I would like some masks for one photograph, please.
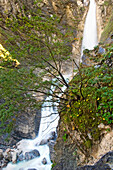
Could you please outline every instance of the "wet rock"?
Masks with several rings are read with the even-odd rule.
[[[3,151],[4,150],[0,149],[0,161],[3,157]]]
[[[49,139],[43,139],[40,143],[39,145],[43,145],[47,144],[50,140],[56,140],[57,137],[56,132],[52,131],[54,132],[51,132],[51,137],[50,135]]]
[[[6,160],[11,161],[12,159],[11,149],[9,148],[7,149],[6,150],[3,154],[3,155],[5,159]]]
[[[12,157],[12,163],[16,163],[17,161],[17,152],[15,152],[17,151],[13,152]]]
[[[4,158],[3,158],[0,163],[0,166],[1,168],[7,166],[7,165],[9,161]]]
[[[30,152],[26,152],[25,154],[25,158],[26,160],[30,160],[40,156],[40,155],[39,151],[35,149],[36,150],[34,150]]]
[[[31,151],[31,153],[36,157],[40,156],[40,155],[39,151],[35,149],[36,150]]]
[[[18,155],[18,161],[23,161],[25,158],[23,154],[21,153],[22,154]]]
[[[39,145],[44,145],[48,143],[48,140],[47,139],[43,139],[40,143]]]
[[[50,136],[49,140],[56,140],[57,137],[56,132],[52,131],[54,132],[51,132],[51,138]]]
[[[52,140],[51,139],[48,143],[49,148],[50,152],[50,159],[53,160],[54,160],[55,153],[54,146],[56,142]]]
[[[90,66],[91,65],[91,61],[89,59],[87,55],[89,52],[87,54],[83,54],[82,57],[82,64],[85,66]]]
[[[25,158],[26,160],[30,160],[34,158],[35,157],[31,154],[33,153],[27,152],[25,154]]]
[[[43,158],[42,162],[44,165],[48,163],[47,162],[46,158]]]

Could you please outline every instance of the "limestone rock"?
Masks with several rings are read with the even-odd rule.
[[[40,111],[36,110],[38,111],[34,110],[30,111],[30,109],[27,109],[29,110],[25,112],[17,118],[16,124],[14,129],[11,134],[11,137],[9,138],[9,142],[5,142],[5,136],[4,134],[1,138],[1,148],[6,149],[8,144],[11,147],[13,147],[16,143],[22,139],[32,139],[36,137],[37,136],[40,123]]]

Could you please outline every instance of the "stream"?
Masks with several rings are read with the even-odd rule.
[[[33,159],[28,161],[24,160],[17,163],[18,164],[9,163],[6,168],[2,168],[5,170],[26,170],[30,169],[35,170],[50,170],[52,164],[50,158],[50,153],[48,143],[49,139],[51,142],[55,140],[57,135],[56,130],[57,125],[58,127],[59,116],[57,108],[58,104],[59,103],[54,103],[54,106],[53,103],[50,101],[52,100],[52,96],[48,96],[50,97],[47,97],[43,105],[42,104],[41,114],[41,118],[39,130],[38,136],[33,140],[25,139],[22,140],[18,143],[17,150],[23,151],[22,152],[24,156],[26,152],[30,152],[34,150],[35,150],[39,151],[40,155],[39,157]],[[65,80],[68,82],[72,74],[67,74],[69,75],[64,75]],[[63,92],[66,88],[66,86],[65,85],[62,89]],[[51,90],[54,91],[54,87],[52,86],[51,85]],[[62,94],[60,92],[59,98]],[[42,162],[44,161],[45,163]]]

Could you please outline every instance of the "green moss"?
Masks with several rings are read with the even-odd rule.
[[[97,141],[99,139],[100,135],[100,131],[98,127],[98,125],[101,123],[113,125],[113,93],[112,89],[113,83],[113,69],[110,65],[112,61],[113,47],[112,45],[107,46],[103,48],[106,48],[106,54],[100,56],[99,52],[98,54],[99,47],[95,47],[96,53],[96,57],[99,64],[102,66],[98,68],[98,69],[93,66],[89,67],[83,67],[79,68],[78,73],[73,79],[70,83],[70,87],[68,91],[68,102],[66,103],[66,107],[63,112],[63,118],[64,124],[69,127],[70,131],[70,135],[72,131],[76,130],[79,135],[80,135],[80,139],[81,147],[83,147],[82,150],[87,150],[92,146],[93,142]],[[88,51],[89,56],[91,51]],[[66,139],[66,134],[64,135],[65,139]]]
[[[106,6],[110,5],[109,4],[109,1],[105,1],[104,4]]]
[[[112,14],[108,22],[108,23],[105,28],[101,36],[101,41],[104,42],[109,36],[113,34],[113,12]]]
[[[84,145],[88,148],[91,148],[92,143],[91,140],[86,140],[88,141],[85,141]]]

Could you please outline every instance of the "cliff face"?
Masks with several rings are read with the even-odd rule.
[[[113,11],[112,5],[113,7],[113,1],[111,0],[104,1],[106,0],[102,1],[104,0],[98,0],[97,2],[96,0],[97,8],[97,20],[98,34],[98,38],[100,42],[101,35],[104,29],[108,22]]]

